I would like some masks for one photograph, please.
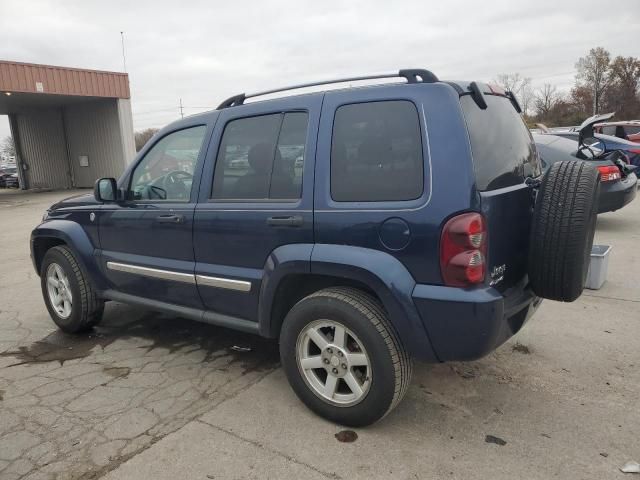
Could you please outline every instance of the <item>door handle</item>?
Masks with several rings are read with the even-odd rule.
[[[280,226],[299,227],[303,225],[303,217],[299,215],[292,216],[272,216],[267,219],[267,224],[271,226]]]
[[[161,223],[177,223],[175,224],[183,223],[185,219],[184,215],[161,215],[157,217],[156,218],[156,222]]]

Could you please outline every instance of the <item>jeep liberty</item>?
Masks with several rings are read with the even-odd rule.
[[[46,306],[54,322],[65,332],[79,333],[99,324],[107,300],[136,305],[186,318],[279,339],[282,366],[295,393],[314,412],[341,425],[362,426],[378,421],[400,402],[410,383],[413,358],[427,363],[477,359],[494,350],[523,327],[544,298],[572,302],[583,292],[595,226],[599,172],[580,161],[555,163],[543,177],[535,146],[512,93],[480,82],[442,82],[429,70],[409,69],[390,74],[341,79],[231,97],[213,111],[178,120],[155,134],[119,179],[98,179],[94,192],[61,201],[51,207],[31,235],[31,251]],[[397,82],[346,88],[247,102],[250,98],[308,87],[396,77]]]

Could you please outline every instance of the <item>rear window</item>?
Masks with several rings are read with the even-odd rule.
[[[640,133],[640,126],[625,126],[624,128],[627,135],[634,135]]]
[[[403,201],[417,199],[422,195],[424,178],[421,133],[416,105],[408,101],[380,101],[339,106],[335,114],[331,152],[331,197],[336,201],[374,202],[379,201]]]
[[[530,133],[521,117],[507,98],[493,95],[485,95],[487,106],[484,110],[480,109],[471,96],[465,95],[460,99],[466,120],[471,145],[477,186],[479,190],[493,190],[519,184],[528,176],[538,176],[541,172],[539,163]]]

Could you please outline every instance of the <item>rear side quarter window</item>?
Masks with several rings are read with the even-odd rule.
[[[420,123],[416,107],[412,102],[403,100],[370,102],[344,105],[335,110],[331,150],[331,197],[336,202],[374,202],[415,200],[422,195],[424,187],[424,171]]]

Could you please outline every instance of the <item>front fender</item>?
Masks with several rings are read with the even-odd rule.
[[[100,269],[95,252],[95,247],[84,229],[77,223],[73,221],[61,219],[53,219],[45,222],[39,225],[32,231],[30,246],[35,269],[39,273],[39,263],[42,259],[38,257],[39,253],[36,248],[36,246],[39,240],[56,239],[62,242],[71,249],[89,279],[96,290],[101,291],[107,289],[107,283]]]
[[[354,280],[365,284],[377,294],[388,314],[390,319],[403,344],[414,357],[423,361],[438,362],[426,330],[417,311],[412,298],[412,293],[416,283],[409,272],[400,261],[385,252],[360,247],[341,245],[315,244],[311,256],[311,274],[335,276]]]

